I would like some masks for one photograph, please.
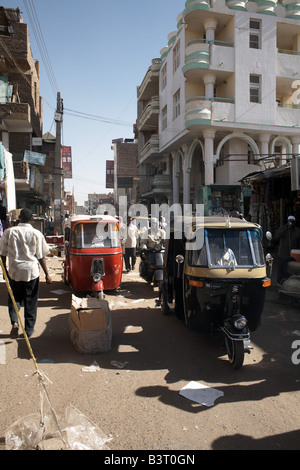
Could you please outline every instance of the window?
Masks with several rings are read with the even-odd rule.
[[[261,49],[261,22],[257,20],[250,20],[249,29],[250,32],[249,37],[249,47],[252,48],[257,49]]]
[[[180,114],[180,89],[174,94],[173,99],[173,119],[175,120]]]
[[[258,228],[256,229],[245,230],[233,229],[228,230],[216,229],[209,229],[205,230],[205,239],[202,248],[189,251],[188,262],[190,266],[223,267],[229,266],[237,268],[239,267],[264,266],[265,264],[264,255],[261,241],[262,239],[262,231]]]
[[[177,70],[180,64],[180,39],[174,47],[173,54],[173,74]]]
[[[120,243],[119,232],[116,224],[111,223],[107,224],[93,223],[79,223],[74,226],[72,237],[72,248],[96,248],[119,247]]]
[[[165,106],[162,111],[162,130],[165,130],[167,127],[167,106]]]
[[[161,90],[164,90],[166,88],[167,84],[167,65],[166,63],[162,70],[161,81]]]
[[[261,78],[259,75],[255,75],[251,74],[250,77],[250,102],[256,103],[260,103],[261,101]]]

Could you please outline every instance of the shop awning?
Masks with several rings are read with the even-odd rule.
[[[262,171],[249,173],[249,174],[244,177],[239,181],[244,184],[247,180],[251,182],[254,181],[260,181],[271,178],[278,177],[286,175],[287,177],[290,173],[290,164],[288,164],[277,168],[267,169]]]

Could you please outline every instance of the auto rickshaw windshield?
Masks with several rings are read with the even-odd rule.
[[[255,229],[205,229],[204,245],[199,249],[189,251],[188,262],[190,266],[217,267],[225,267],[229,266],[237,268],[239,267],[243,268],[247,267],[264,266],[265,264],[261,239],[261,229],[253,228]]]
[[[79,223],[74,226],[72,237],[72,248],[111,248],[120,246],[120,241],[118,228],[117,224],[113,223]]]

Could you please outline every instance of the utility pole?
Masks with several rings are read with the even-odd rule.
[[[62,235],[62,222],[64,214],[63,211],[63,173],[61,157],[61,129],[63,118],[63,109],[61,97],[60,93],[58,91],[57,96],[57,109],[55,114],[56,128],[56,138],[55,155],[54,178],[54,235],[59,234],[57,235]]]

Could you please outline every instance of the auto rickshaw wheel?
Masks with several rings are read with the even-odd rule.
[[[244,356],[245,354],[244,349],[244,345],[243,341],[237,341],[225,336],[225,343],[228,356],[230,362],[234,369],[238,369],[242,367],[244,360]]]

